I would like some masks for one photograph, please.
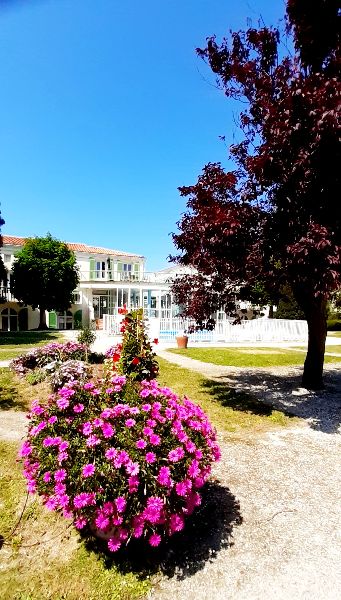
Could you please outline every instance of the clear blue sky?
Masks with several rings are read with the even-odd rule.
[[[267,24],[275,24],[284,15],[284,2],[280,0],[120,0],[0,0],[0,198],[2,215],[6,222],[1,233],[22,236],[45,235],[48,230],[58,239],[120,249],[145,255],[149,271],[167,266],[167,255],[174,251],[170,235],[186,206],[176,188],[194,183],[203,166],[208,162],[220,161],[227,166],[227,149],[218,136],[224,135],[229,143],[237,133],[232,106],[214,86],[214,78],[195,53],[195,47],[204,46],[206,37],[216,33],[219,39],[231,29],[245,28],[248,16],[256,27],[260,14]]]

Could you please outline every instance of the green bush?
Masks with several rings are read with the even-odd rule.
[[[328,319],[327,322],[327,330],[330,331],[341,331],[341,319]]]

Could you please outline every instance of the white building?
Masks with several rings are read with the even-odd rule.
[[[117,316],[118,309],[126,305],[127,309],[142,307],[147,317],[159,319],[173,317],[177,310],[172,301],[169,284],[171,275],[174,269],[166,269],[158,273],[145,271],[145,260],[143,256],[127,252],[75,243],[66,243],[75,254],[79,270],[80,282],[74,293],[74,301],[70,309],[62,313],[50,312],[47,317],[48,327],[62,329],[71,329],[94,322],[99,329],[103,327],[103,323],[108,327],[109,322],[105,315]],[[37,328],[39,323],[39,311],[22,305],[10,294],[11,269],[16,255],[24,245],[26,238],[4,235],[1,253],[8,275],[7,288],[1,290],[4,301],[0,306],[0,330],[21,330]]]

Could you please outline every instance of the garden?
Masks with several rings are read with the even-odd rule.
[[[243,432],[266,431],[287,426],[295,420],[291,415],[272,409],[250,395],[216,384],[198,374],[157,358],[146,335],[141,311],[124,315],[122,343],[108,350],[105,357],[96,355],[95,364],[89,362],[91,338],[85,336],[85,342],[53,341],[29,350],[13,359],[9,369],[3,368],[0,374],[2,412],[28,411],[28,434],[18,454],[17,441],[1,441],[1,503],[5,508],[0,517],[1,551],[2,569],[0,579],[5,598],[132,598],[144,596],[159,573],[201,568],[217,546],[203,541],[214,531],[218,532],[218,546],[226,545],[231,528],[222,527],[219,505],[226,503],[235,523],[240,521],[238,504],[227,488],[218,484],[211,472],[212,465],[220,458],[216,427],[221,438]]]

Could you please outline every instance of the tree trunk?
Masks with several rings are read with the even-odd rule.
[[[268,317],[269,319],[273,319],[274,317],[274,307],[271,303],[269,306],[269,312]]]
[[[323,388],[323,370],[325,347],[325,343],[327,331],[326,316],[326,300],[314,298],[306,308],[305,312],[308,324],[308,350],[304,365],[304,370],[302,382],[303,386],[312,390],[317,390]]]
[[[47,330],[48,328],[46,321],[46,312],[45,308],[41,307],[39,307],[40,316],[40,320],[38,328],[40,330]]]

